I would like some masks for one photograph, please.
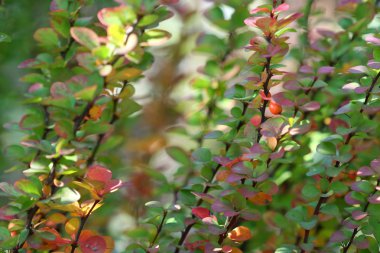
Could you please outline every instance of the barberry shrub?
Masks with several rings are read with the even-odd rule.
[[[248,252],[380,252],[380,175],[379,140],[380,42],[378,16],[378,1],[342,0],[329,7],[322,6],[319,1],[308,0],[298,7],[290,1],[271,1],[261,5],[249,0],[211,1],[203,12],[202,22],[213,29],[194,26],[199,13],[187,1],[161,0],[117,0],[117,4],[99,10],[95,18],[87,18],[92,1],[52,0],[50,7],[50,27],[38,29],[33,36],[42,53],[21,63],[19,68],[32,69],[20,80],[28,84],[25,102],[25,112],[17,124],[8,125],[25,133],[21,143],[5,147],[5,153],[14,160],[14,166],[6,172],[16,173],[18,178],[12,182],[0,183],[1,195],[7,204],[0,208],[0,249],[10,252],[137,252],[206,252],[236,253]],[[189,56],[201,56],[204,61],[195,74],[191,74]],[[171,23],[180,22],[183,27],[170,39]],[[145,100],[140,85],[152,84]],[[334,16],[330,16],[323,10],[333,9]],[[189,42],[196,42],[189,51]]]

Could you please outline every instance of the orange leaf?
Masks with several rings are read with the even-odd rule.
[[[101,116],[104,109],[104,107],[103,106],[95,105],[92,107],[91,108],[89,112],[89,115],[92,120],[98,120]]]
[[[265,205],[269,204],[272,200],[272,196],[263,192],[260,192],[258,193],[252,197],[248,198],[248,200],[254,204],[259,205]]]
[[[250,231],[249,228],[248,228],[244,226],[239,226],[234,229],[229,233],[228,234],[228,238],[234,241],[243,242],[249,240],[252,236]]]

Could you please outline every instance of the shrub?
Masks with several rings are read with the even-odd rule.
[[[192,24],[197,13],[180,1],[119,0],[117,6],[104,8],[97,13],[97,21],[83,17],[81,11],[90,1],[52,0],[50,8],[50,27],[38,29],[33,36],[41,49],[40,54],[21,63],[19,67],[34,70],[20,79],[29,85],[25,102],[28,106],[16,127],[26,133],[21,143],[6,147],[6,154],[16,161],[12,170],[22,171],[23,175],[13,183],[1,182],[0,188],[8,203],[0,209],[0,248],[12,252],[223,252],[380,252],[380,204],[380,165],[378,143],[380,44],[377,23],[377,1],[338,1],[333,21],[339,28],[328,29],[317,26],[315,21],[324,17],[317,2],[308,0],[298,12],[286,1],[275,1],[249,9],[251,1],[214,1],[204,13],[207,22],[218,29],[218,33],[208,30],[198,36],[193,54],[205,54],[207,59],[197,75],[190,78],[175,65],[184,63],[184,46],[191,38],[185,27]],[[177,43],[167,42],[171,35],[159,23],[172,17],[174,11],[184,25]],[[143,102],[135,92],[145,74],[152,76],[150,82],[155,84],[151,102]],[[113,216],[111,230],[123,232],[110,235],[104,227],[108,216],[116,215],[116,211],[130,214],[127,222]],[[165,55],[173,54],[168,61],[149,47],[160,46]],[[189,83],[192,89],[184,97],[176,90]],[[160,167],[157,157],[165,157],[164,166],[171,166],[172,170]],[[130,158],[126,157],[123,142],[127,143]],[[126,169],[121,157],[130,162]]]

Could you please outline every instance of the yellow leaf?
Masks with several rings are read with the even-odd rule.
[[[120,81],[124,81],[132,79],[137,77],[140,76],[141,72],[143,72],[139,69],[135,68],[125,68],[121,70],[120,71],[114,72],[109,76],[107,78],[107,83],[111,83]]]
[[[81,223],[79,218],[75,217],[76,218],[72,218],[66,222],[65,227],[65,231],[70,235],[76,234],[77,230],[78,231],[80,224]]]

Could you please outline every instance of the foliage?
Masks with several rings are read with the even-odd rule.
[[[195,11],[181,1],[167,0],[117,0],[117,4],[99,9],[95,20],[83,16],[92,1],[51,0],[50,9],[50,26],[37,29],[33,37],[41,52],[36,57],[23,61],[18,67],[32,70],[20,79],[29,85],[24,102],[29,108],[14,127],[25,133],[21,143],[8,146],[4,151],[15,163],[11,171],[22,171],[23,176],[12,182],[0,182],[1,195],[9,203],[0,209],[0,248],[12,252],[220,252],[225,253],[254,252],[380,252],[380,204],[379,115],[380,41],[377,17],[377,1],[339,1],[335,10],[336,17],[330,22],[339,28],[324,29],[311,21],[325,18],[316,1],[308,0],[301,10],[294,10],[291,2],[274,1],[250,9],[251,0],[213,1],[204,13],[205,21],[212,28],[196,37],[194,50],[187,52],[182,46],[192,39],[184,27],[175,43],[164,25],[179,16],[183,25],[192,24]],[[186,53],[203,56],[206,60],[196,75],[188,76],[175,66],[183,64]],[[145,81],[157,86],[149,96],[153,102],[145,103],[136,92]],[[113,217],[116,211],[128,214],[129,220],[123,222]],[[119,233],[109,234],[104,228],[108,218],[112,221],[110,227]],[[170,61],[158,58],[160,51],[172,56]],[[183,84],[188,87],[182,95],[177,91]],[[157,157],[166,161],[160,167]],[[164,137],[154,135],[165,130]]]

